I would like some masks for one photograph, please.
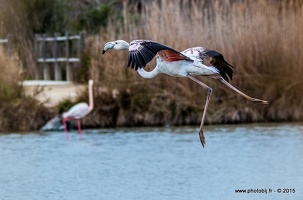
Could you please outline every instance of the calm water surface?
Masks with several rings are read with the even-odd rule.
[[[146,200],[163,199],[167,200],[249,199],[288,199],[303,200],[303,124],[256,124],[254,125],[220,126],[206,126],[205,131],[207,143],[206,148],[202,149],[197,132],[199,127],[118,129],[85,130],[81,141],[76,132],[71,132],[67,142],[63,132],[33,133],[17,133],[0,135],[0,200],[34,200],[38,199],[63,200],[131,200],[142,199]],[[272,193],[252,193],[248,194],[236,193],[237,189],[263,189],[272,189]],[[278,188],[285,192],[291,189],[291,193],[278,193]]]

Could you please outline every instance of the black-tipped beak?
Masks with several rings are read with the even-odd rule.
[[[103,49],[102,54],[103,54],[108,50],[114,48],[115,44],[114,42],[109,42],[107,43],[106,43]]]

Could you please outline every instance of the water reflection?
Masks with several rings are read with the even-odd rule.
[[[303,181],[299,176],[303,173],[302,146],[303,138],[302,124],[260,124],[217,126],[206,126],[205,130],[206,138],[206,148],[203,149],[200,143],[198,133],[198,127],[148,128],[128,128],[114,129],[84,130],[83,139],[79,140],[77,132],[72,132],[67,142],[63,132],[32,133],[24,134],[14,133],[0,135],[0,154],[1,158],[0,169],[0,197],[7,200],[18,199],[159,199],[278,199],[286,197],[279,193],[267,194],[236,194],[234,189],[282,188],[287,187],[296,189],[296,194],[286,194],[291,199],[302,199],[303,195],[302,185]]]

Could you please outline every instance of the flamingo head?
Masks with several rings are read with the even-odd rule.
[[[102,54],[104,54],[107,50],[111,49],[120,50],[128,49],[129,48],[129,44],[126,41],[122,40],[115,40],[117,41],[107,42],[105,45],[103,49]]]

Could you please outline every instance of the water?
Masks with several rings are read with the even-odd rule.
[[[134,200],[139,199],[154,200],[215,199],[303,199],[303,124],[259,124],[255,125],[219,126],[209,126],[205,127],[206,141],[206,147],[202,149],[197,132],[199,127],[157,128],[115,129],[85,130],[81,141],[76,132],[70,133],[70,138],[66,142],[64,132],[34,133],[17,133],[0,135],[0,200],[34,200],[38,199],[63,200],[87,199],[92,200]],[[253,189],[256,193],[245,194],[234,192],[238,189]],[[266,190],[272,189],[271,193],[257,193]],[[278,193],[280,187],[282,193]]]

